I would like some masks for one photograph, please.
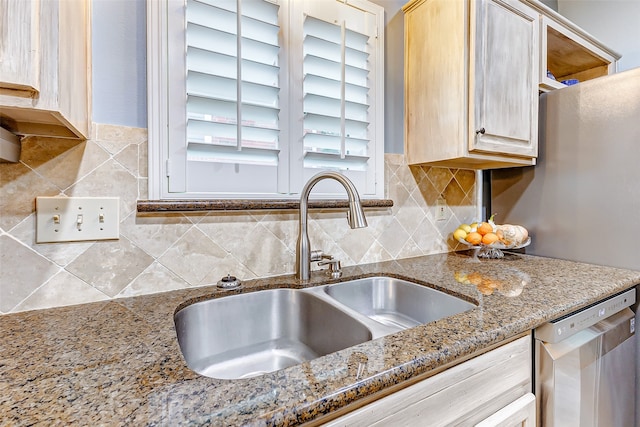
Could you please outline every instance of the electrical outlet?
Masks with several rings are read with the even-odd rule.
[[[36,243],[104,240],[119,239],[119,197],[104,198],[86,197],[36,197]]]
[[[436,204],[436,221],[442,221],[446,220],[446,199],[441,196],[437,199]]]

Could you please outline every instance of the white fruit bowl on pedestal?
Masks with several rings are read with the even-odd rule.
[[[476,249],[475,256],[482,258],[487,258],[494,259],[503,258],[504,254],[501,250],[518,249],[528,246],[531,242],[531,238],[529,236],[522,244],[516,245],[506,245],[500,242],[495,242],[491,244],[487,245],[482,244],[478,245],[473,245],[463,239],[456,239],[457,241],[466,246],[470,249]]]

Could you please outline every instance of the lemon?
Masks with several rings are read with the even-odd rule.
[[[454,231],[453,236],[456,240],[465,240],[467,236],[467,232],[463,229],[459,228]]]
[[[458,228],[463,230],[467,233],[471,232],[472,227],[470,225],[462,223]]]

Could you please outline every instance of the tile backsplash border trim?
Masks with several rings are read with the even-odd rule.
[[[299,200],[257,199],[223,199],[197,200],[193,200],[139,200],[137,203],[137,212],[142,213],[171,212],[194,212],[217,211],[254,210],[299,210]],[[326,209],[349,208],[348,200],[310,200],[308,204],[310,209]],[[364,208],[389,208],[393,206],[393,200],[387,199],[361,199],[361,203]]]

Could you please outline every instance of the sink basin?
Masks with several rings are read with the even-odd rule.
[[[209,300],[189,305],[175,314],[175,322],[180,348],[189,367],[201,375],[215,378],[228,379],[246,378],[274,371],[328,354],[372,339],[372,334],[366,326],[333,305],[310,293],[288,289],[273,289]]]
[[[459,298],[421,285],[390,277],[369,277],[330,285],[325,288],[326,293],[340,303],[361,314],[375,321],[398,330],[405,329],[430,322],[475,308],[475,305]]]
[[[414,283],[394,278],[378,276],[300,290],[288,289],[274,289],[236,295],[194,303],[177,312],[174,319],[180,348],[189,368],[202,375],[222,379],[236,379],[252,377],[275,371],[377,338],[472,309],[475,305],[454,296]]]

